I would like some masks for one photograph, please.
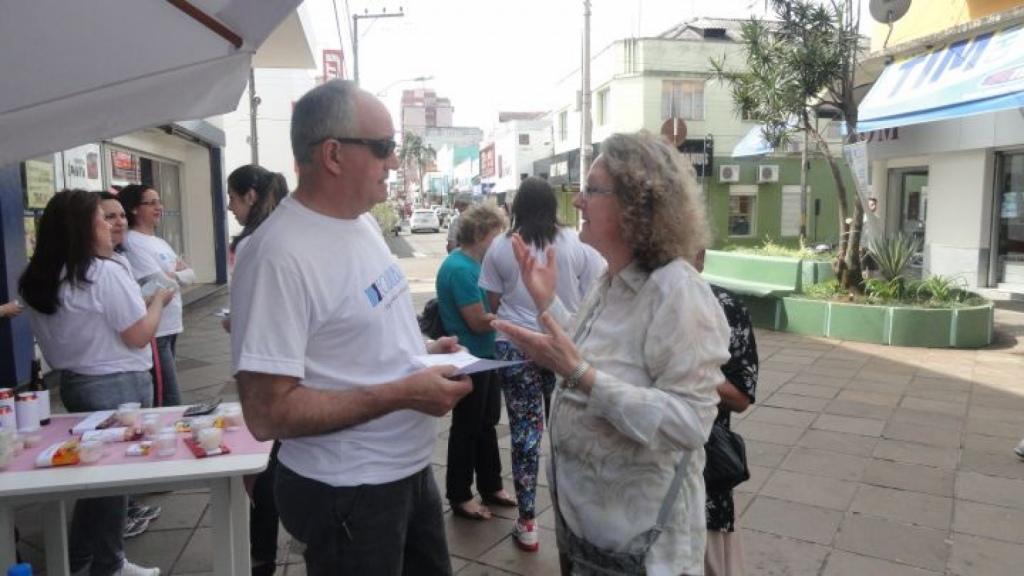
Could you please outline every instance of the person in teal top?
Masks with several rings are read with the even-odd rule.
[[[488,520],[492,515],[486,504],[510,507],[516,506],[516,501],[503,489],[496,428],[500,415],[500,387],[494,371],[472,374],[473,390],[456,404],[452,412],[452,425],[449,435],[446,480],[446,495],[455,516],[475,520]],[[458,341],[477,357],[494,358],[495,333],[490,324],[494,317],[489,311],[486,295],[478,286],[481,263],[493,239],[504,231],[506,224],[504,212],[491,205],[478,205],[467,210],[459,217],[458,249],[452,251],[440,267],[436,281],[437,298],[441,319],[447,334],[458,336]],[[482,503],[474,499],[472,489],[474,475]]]

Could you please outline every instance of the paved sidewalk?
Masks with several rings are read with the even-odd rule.
[[[1010,451],[1024,433],[1024,348],[1012,337],[1004,338],[997,349],[966,351],[893,348],[815,339],[758,330],[762,369],[757,405],[736,419],[736,429],[745,436],[753,478],[736,491],[749,575],[910,575],[1017,576],[1024,573],[1024,465]],[[479,523],[455,519],[446,511],[446,525],[454,569],[460,574],[558,574],[552,517],[546,489],[538,493],[542,541],[540,554],[519,553],[510,539],[510,515]],[[165,510],[146,534],[127,542],[128,557],[139,564],[160,566],[164,574],[200,574],[212,570],[207,493],[179,492],[146,498]],[[179,377],[188,403],[215,397],[233,398],[237,395],[229,374],[229,342],[212,312],[227,304],[224,295],[193,305],[186,313],[186,330],[179,344]],[[18,524],[24,537],[22,553],[41,567],[41,536],[36,514],[30,506],[19,513]],[[282,532],[278,574],[305,574],[299,546]],[[417,307],[432,295],[433,275],[408,271]],[[444,419],[432,463],[439,484],[443,485],[448,419]],[[500,442],[506,478],[510,470],[507,426],[502,425]],[[1020,316],[1005,317],[1020,324]]]

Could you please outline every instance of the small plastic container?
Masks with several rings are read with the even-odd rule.
[[[117,411],[117,418],[121,425],[127,427],[138,427],[141,417],[141,404],[137,402],[128,402],[119,405]]]
[[[202,448],[208,452],[216,450],[220,447],[223,432],[220,428],[212,427],[201,429],[199,432],[197,441]]]
[[[153,439],[157,437],[161,429],[161,422],[160,415],[155,413],[149,413],[142,416],[142,429],[146,438]]]
[[[214,425],[214,418],[208,416],[194,417],[189,423],[193,440],[200,443],[200,433],[203,429],[212,428]]]
[[[158,434],[155,442],[157,455],[161,457],[167,457],[172,456],[176,453],[177,447],[177,435],[173,427],[164,427]]]
[[[241,405],[234,403],[222,406],[221,411],[221,415],[224,420],[225,427],[229,430],[235,430],[242,426],[244,420]]]
[[[101,459],[104,454],[104,443],[99,440],[90,440],[79,443],[79,457],[81,463],[88,464],[93,463]]]

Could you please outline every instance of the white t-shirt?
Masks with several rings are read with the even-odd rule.
[[[54,314],[45,315],[28,306],[30,323],[46,361],[54,369],[60,369],[88,375],[102,375],[120,372],[147,371],[153,365],[149,346],[140,349],[128,347],[121,339],[120,333],[142,319],[147,311],[139,287],[126,268],[116,261],[97,258],[86,274],[91,283],[73,287],[67,282],[62,283],[58,295],[60,305]]]
[[[352,221],[329,217],[310,210],[290,196],[283,201],[246,243],[245,256],[237,260],[231,292],[233,373],[244,371],[297,377],[305,387],[343,391],[393,381],[416,371],[411,357],[427,352],[417,324],[408,282],[386,245],[375,221],[367,213]],[[336,487],[385,483],[410,476],[428,466],[436,435],[435,418],[419,412],[404,409],[334,433],[284,440],[278,457],[285,465],[301,475]]]
[[[125,235],[123,243],[124,253],[130,261],[135,279],[139,280],[156,273],[175,274],[178,257],[170,245],[161,238],[138,232],[134,230],[128,230]],[[182,313],[182,301],[180,291],[177,291],[173,299],[163,310],[156,336],[160,337],[183,332]]]
[[[520,277],[520,270],[514,254],[510,238],[506,235],[501,235],[493,241],[485,255],[478,284],[481,288],[501,295],[501,303],[496,314],[498,318],[540,332],[536,319],[537,313],[533,300]],[[556,293],[563,304],[571,313],[575,313],[587,292],[606,267],[604,260],[596,250],[580,241],[575,231],[561,227],[553,242],[558,269]],[[531,245],[531,249],[540,262],[547,261],[543,250],[539,250]],[[508,340],[507,336],[498,331],[497,340]]]

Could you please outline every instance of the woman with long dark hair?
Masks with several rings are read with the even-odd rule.
[[[67,189],[55,195],[47,205],[38,225],[36,249],[19,283],[19,293],[26,306],[34,334],[46,360],[59,378],[61,399],[68,411],[83,412],[115,408],[123,402],[140,402],[144,407],[152,404],[152,382],[148,371],[152,363],[148,346],[157,329],[163,309],[173,296],[173,291],[162,290],[146,305],[137,284],[125,266],[112,258],[111,226],[105,221],[97,193]],[[90,566],[91,574],[159,575],[159,569],[140,568],[124,559],[123,533],[128,502],[124,495],[80,500],[75,504],[69,541],[70,572],[77,573]]]
[[[137,280],[145,281],[159,275],[166,276],[167,280],[182,287],[195,281],[194,271],[181,259],[167,242],[156,235],[156,228],[161,220],[163,208],[159,193],[152,186],[132,184],[124,187],[118,195],[128,220],[129,230],[124,237],[125,253],[132,265],[132,272]],[[176,375],[175,358],[177,337],[183,330],[182,305],[180,291],[176,291],[174,298],[164,311],[156,337],[160,373],[153,372],[162,392],[161,397],[154,400],[158,406],[181,405],[181,397]]]
[[[239,224],[243,226],[243,231],[232,239],[231,248],[236,257],[240,247],[244,245],[245,241],[265,220],[288,194],[288,183],[282,174],[270,171],[258,165],[250,164],[235,169],[228,177],[228,210],[232,212]]]
[[[558,295],[569,310],[575,312],[589,287],[604,269],[604,261],[596,251],[580,241],[575,231],[560,225],[557,216],[557,199],[551,185],[541,178],[529,177],[522,182],[513,201],[511,228],[508,234],[494,240],[484,259],[479,285],[488,292],[491,307],[499,319],[533,330],[538,330],[536,305],[520,278],[520,270],[512,249],[511,234],[518,234],[540,258],[548,246],[555,246],[559,270],[564,271],[559,278]],[[538,532],[534,521],[538,466],[545,420],[555,379],[554,373],[532,362],[528,362],[501,371],[501,383],[507,409],[511,434],[513,476],[519,515],[514,531],[517,545],[525,551],[535,551],[539,548]],[[496,358],[502,360],[528,360],[521,350],[503,333],[499,331],[495,342]]]
[[[228,177],[228,208],[243,227],[243,231],[232,239],[231,248],[233,259],[237,260],[250,236],[270,215],[288,193],[288,185],[283,175],[251,163],[235,169]],[[279,515],[275,503],[274,486],[280,443],[275,440],[266,469],[254,477],[246,477],[247,483],[251,481],[250,535],[252,570],[253,576],[271,576],[275,571],[279,525]],[[230,332],[230,318],[225,318],[223,323],[224,329]]]

